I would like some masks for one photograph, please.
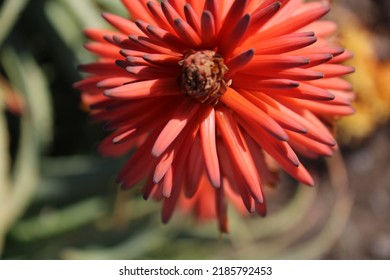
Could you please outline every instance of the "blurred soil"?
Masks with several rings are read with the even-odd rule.
[[[334,247],[329,254],[324,257],[327,259],[390,259],[390,148],[389,141],[390,137],[390,127],[388,123],[358,147],[360,148],[347,152],[348,148],[344,148],[344,157],[348,171],[350,186],[355,196],[355,201],[352,210],[350,218],[342,235]]]

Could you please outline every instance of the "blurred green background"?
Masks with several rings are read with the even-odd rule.
[[[104,10],[128,17],[119,0],[0,0],[0,257],[6,259],[390,259],[390,147],[389,142],[390,89],[388,81],[390,77],[390,2],[386,0],[333,0],[334,8],[329,16],[340,23],[340,42],[355,52],[355,57],[351,64],[357,67],[357,72],[349,78],[359,95],[354,106],[358,109],[357,114],[342,121],[339,128],[341,152],[330,158],[307,163],[317,179],[318,185],[314,188],[299,186],[287,177],[277,189],[268,191],[269,215],[265,218],[251,217],[243,218],[230,210],[230,234],[221,237],[214,223],[200,224],[177,212],[168,226],[160,223],[160,204],[143,200],[136,191],[120,193],[114,178],[127,158],[101,158],[95,150],[105,135],[99,124],[91,124],[80,100],[80,94],[72,88],[72,84],[81,78],[76,65],[93,61],[94,57],[83,49],[84,37],[82,32],[84,28],[109,28],[99,15]]]

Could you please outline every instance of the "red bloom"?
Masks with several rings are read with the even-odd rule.
[[[83,101],[91,107],[93,119],[107,122],[106,128],[114,131],[99,147],[104,155],[119,156],[137,147],[118,177],[125,190],[140,182],[144,182],[142,190],[145,198],[153,197],[163,201],[162,220],[167,222],[178,204],[183,208],[195,209],[197,217],[201,219],[218,218],[220,231],[227,231],[226,206],[228,200],[241,209],[245,207],[250,212],[265,214],[265,202],[262,189],[264,185],[277,184],[277,179],[269,167],[275,163],[300,182],[313,186],[313,179],[299,160],[297,154],[309,157],[331,155],[336,147],[336,142],[325,124],[332,123],[335,118],[353,113],[350,104],[354,97],[351,86],[339,77],[352,72],[353,68],[338,64],[349,58],[350,54],[326,39],[337,29],[333,22],[319,19],[330,10],[326,1],[304,3],[300,0],[261,0],[188,0],[151,1],[143,0],[121,0],[131,15],[131,20],[105,13],[103,17],[119,31],[87,30],[86,34],[93,42],[86,43],[86,48],[100,57],[98,62],[81,66],[81,70],[92,75],[75,84],[83,92]]]

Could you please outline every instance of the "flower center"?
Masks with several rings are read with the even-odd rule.
[[[182,67],[181,82],[181,89],[185,95],[196,99],[205,104],[210,104],[214,106],[217,104],[220,98],[226,91],[230,83],[224,80],[224,76],[228,69],[224,63],[224,59],[218,54],[210,50],[204,50],[200,51],[192,51],[185,55],[184,59],[179,62]]]

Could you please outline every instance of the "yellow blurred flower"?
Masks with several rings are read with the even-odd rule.
[[[390,61],[380,61],[377,56],[374,44],[374,35],[368,30],[361,25],[356,17],[349,15],[347,19],[340,23],[343,36],[342,40],[343,45],[348,49],[354,52],[354,57],[351,63],[355,66],[357,70],[355,74],[348,77],[348,80],[352,83],[357,94],[356,100],[354,104],[356,111],[354,115],[344,118],[339,123],[339,129],[338,133],[342,143],[349,144],[357,143],[362,140],[370,136],[378,126],[382,124],[390,118]]]

